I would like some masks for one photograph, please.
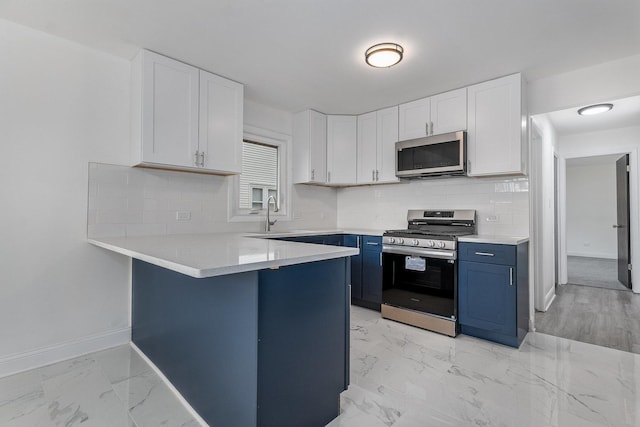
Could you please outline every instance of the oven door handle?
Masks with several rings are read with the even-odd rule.
[[[419,256],[432,258],[445,259],[449,259],[456,260],[456,251],[446,251],[434,249],[418,248],[410,247],[412,248],[407,248],[385,245],[383,245],[382,252],[385,253],[414,256]]]

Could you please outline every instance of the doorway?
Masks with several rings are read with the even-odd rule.
[[[629,217],[628,153],[567,159],[565,172],[566,208],[567,282],[572,285],[587,286],[619,290],[629,290],[631,283],[629,265]]]
[[[564,184],[559,189],[564,195],[564,228],[559,240],[564,239],[566,250],[567,281],[557,286],[555,299],[546,312],[536,312],[536,331],[547,334],[631,352],[640,353],[640,332],[636,326],[639,300],[630,290],[631,282],[628,266],[630,258],[629,186],[628,175],[629,153],[572,158],[564,160]],[[624,265],[624,270],[619,272],[618,265]],[[623,285],[622,280],[629,281]]]

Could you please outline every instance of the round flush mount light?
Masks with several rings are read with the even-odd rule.
[[[365,60],[368,65],[378,68],[388,68],[398,63],[402,60],[404,51],[403,47],[395,43],[381,43],[373,46],[366,50],[365,55]]]
[[[577,111],[579,115],[593,115],[603,113],[609,111],[613,108],[613,104],[606,103],[604,104],[599,104],[587,106],[581,108]]]

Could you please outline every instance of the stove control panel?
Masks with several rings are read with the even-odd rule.
[[[456,240],[435,240],[429,239],[409,238],[405,238],[389,236],[383,236],[383,245],[406,246],[413,247],[430,248],[446,250],[456,250]]]

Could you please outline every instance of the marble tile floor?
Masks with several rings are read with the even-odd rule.
[[[353,306],[351,333],[351,387],[342,395],[340,416],[330,423],[329,427],[379,427],[470,426],[559,427],[640,426],[640,355],[538,333],[530,333],[520,348],[515,349],[461,335],[454,339],[380,318],[379,313]]]
[[[139,427],[176,426],[193,427],[201,425],[182,404],[176,396],[147,363],[128,344],[0,379],[0,427],[94,426],[99,427]]]
[[[351,385],[341,398],[341,415],[330,423],[328,427],[516,426],[556,427],[640,426],[640,355],[531,332],[519,350],[465,336],[451,338],[380,318],[377,312],[352,306],[351,345]],[[127,346],[123,346],[0,379],[0,426],[112,426],[200,426],[145,361]]]

